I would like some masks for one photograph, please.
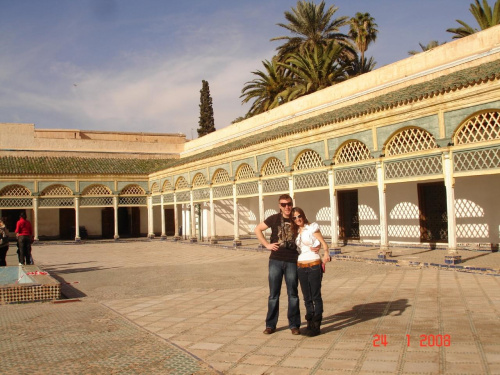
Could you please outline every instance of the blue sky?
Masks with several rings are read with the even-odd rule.
[[[245,82],[253,79],[252,71],[262,69],[262,61],[272,57],[279,42],[269,42],[272,37],[287,35],[287,31],[275,24],[285,22],[284,13],[296,5],[296,0],[191,0],[187,2],[158,0],[0,0],[0,122],[35,123],[36,128],[49,128],[138,132],[183,133],[189,138],[197,135],[201,82],[205,78],[209,83],[213,103],[216,129],[221,129],[248,110],[239,97]],[[419,50],[419,42],[426,44],[430,41],[449,42],[452,36],[445,29],[458,26],[457,18],[477,27],[469,11],[470,0],[338,0],[325,2],[338,7],[337,16],[352,16],[357,12],[369,12],[378,25],[379,32],[376,43],[368,47],[367,56],[373,56],[380,67],[408,57],[408,50]]]

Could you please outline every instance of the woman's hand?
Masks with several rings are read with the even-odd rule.
[[[324,256],[323,257],[323,263],[326,263],[331,261],[331,257],[328,252],[325,252]]]

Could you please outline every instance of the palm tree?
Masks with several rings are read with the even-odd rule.
[[[344,66],[339,63],[343,48],[334,42],[330,42],[326,46],[318,45],[314,47],[311,51],[307,50],[302,53],[289,54],[285,63],[278,64],[290,72],[293,76],[293,85],[288,87],[277,96],[281,97],[286,103],[297,98],[325,88],[342,81],[346,79],[346,74]]]
[[[241,94],[240,98],[243,98],[242,103],[243,104],[253,100],[251,107],[245,117],[247,118],[276,107],[280,105],[283,101],[277,95],[284,90],[291,84],[286,71],[279,66],[276,58],[275,57],[270,61],[266,60],[261,63],[264,65],[265,71],[258,70],[251,73],[259,77],[247,82],[246,82]]]
[[[414,55],[419,54],[419,53],[428,51],[440,45],[440,44],[438,41],[434,40],[432,41],[431,41],[426,45],[421,44],[423,43],[419,43],[419,45],[422,51],[418,51],[414,50],[408,51],[409,56],[410,55]],[[441,44],[445,44],[447,42],[445,42]]]
[[[364,64],[364,55],[370,43],[375,41],[378,33],[377,27],[378,25],[374,22],[374,18],[368,13],[363,13],[357,12],[355,16],[349,21],[350,27],[349,35],[356,45],[358,50],[361,55],[360,62],[362,67]]]
[[[371,71],[375,68],[376,64],[373,57],[365,59],[362,63],[360,57],[356,57],[355,59],[349,60],[345,63],[345,67],[348,78],[352,78],[357,76]]]
[[[279,60],[283,63],[287,55],[291,53],[302,52],[306,50],[312,50],[314,46],[326,44],[333,41],[345,47],[344,52],[353,55],[354,53],[352,44],[347,36],[339,31],[340,28],[348,24],[348,17],[342,17],[331,19],[339,9],[333,5],[326,9],[324,0],[318,6],[312,2],[302,0],[297,2],[296,8],[292,8],[291,12],[285,11],[285,17],[289,23],[288,24],[278,23],[278,25],[290,31],[293,36],[283,36],[272,38],[271,41],[280,40],[284,40],[287,42],[277,48]]]
[[[471,3],[469,10],[472,14],[476,20],[480,28],[480,29],[473,28],[463,21],[459,20],[455,20],[463,27],[454,28],[450,28],[446,31],[455,34],[452,38],[457,39],[468,36],[477,32],[481,30],[484,30],[493,26],[500,24],[500,0],[497,0],[494,6],[493,11],[490,7],[487,0],[483,0],[483,5],[479,4],[479,0],[475,0],[475,4]]]

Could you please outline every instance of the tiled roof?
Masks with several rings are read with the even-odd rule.
[[[114,175],[118,174],[131,175],[147,175],[154,172],[168,168],[173,159],[164,160],[150,159],[118,159],[96,158],[68,157],[58,157],[4,156],[0,158],[0,175],[27,174],[47,174],[51,175],[72,174],[97,174]]]

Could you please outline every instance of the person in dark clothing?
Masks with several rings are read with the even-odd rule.
[[[26,215],[23,211],[20,215],[20,218],[17,223],[15,232],[18,240],[19,246],[19,265],[31,265],[31,246],[33,239],[33,233],[31,223],[26,219]]]

